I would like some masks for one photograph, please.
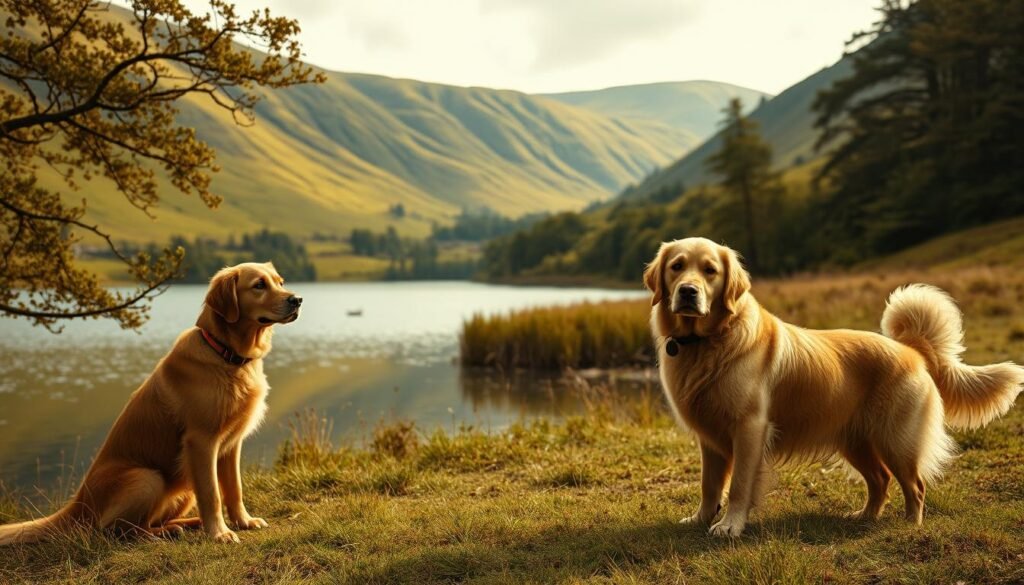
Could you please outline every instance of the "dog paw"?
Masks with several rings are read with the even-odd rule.
[[[680,525],[689,526],[695,525],[706,524],[707,522],[703,519],[699,513],[682,519],[679,522]]]
[[[710,524],[714,517],[714,515],[710,516],[710,517],[699,512],[688,517],[684,518],[679,521],[679,524],[686,526],[692,526],[696,525],[703,526]]]
[[[737,538],[741,535],[744,528],[744,523],[737,521],[728,519],[724,519],[717,523],[710,528],[709,534],[714,537]]]
[[[184,530],[181,526],[175,525],[165,525],[167,526],[162,526],[151,529],[152,536],[161,539],[175,539],[179,538],[184,534]]]
[[[865,508],[847,513],[844,515],[846,519],[857,521],[868,521],[875,520],[879,517],[880,513],[869,510]]]
[[[245,517],[234,521],[235,528],[239,530],[256,530],[268,527],[268,523],[264,519],[255,517]]]
[[[221,543],[239,543],[240,539],[235,532],[226,528],[225,529],[215,534],[211,534],[211,539],[216,542]]]
[[[679,524],[688,526],[697,525],[705,526],[711,523],[723,507],[719,503],[714,511],[708,511],[703,508],[699,509],[696,513],[689,517],[683,519],[679,521]]]

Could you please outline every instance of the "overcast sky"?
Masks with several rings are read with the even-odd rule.
[[[876,0],[235,0],[240,8],[270,7],[273,13],[298,18],[303,30],[301,38],[309,62],[331,70],[372,73],[453,84],[515,89],[533,93],[590,89],[649,82],[705,79],[732,83],[775,94],[838,59],[852,32],[866,28],[876,19]],[[196,10],[206,6],[205,0],[184,0]]]

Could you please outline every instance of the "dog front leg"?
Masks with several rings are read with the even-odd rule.
[[[235,528],[242,530],[264,528],[268,526],[267,522],[261,518],[254,518],[248,513],[244,504],[240,469],[241,451],[241,444],[239,441],[225,453],[216,465],[221,492],[223,495],[228,517]]]
[[[195,493],[200,516],[205,531],[210,537],[219,542],[239,542],[237,535],[228,528],[224,520],[221,498],[217,480],[217,459],[218,443],[213,437],[203,434],[186,434],[184,441],[186,464]]]
[[[746,524],[755,494],[765,456],[767,422],[761,415],[739,423],[733,440],[734,466],[730,487],[728,508],[723,519],[711,527],[710,533],[715,536],[722,536],[734,538],[740,536]]]
[[[717,514],[721,507],[721,500],[725,485],[732,467],[732,459],[717,452],[705,442],[701,440],[700,444],[701,454],[701,502],[700,507],[696,513],[680,522],[684,524],[709,524]]]

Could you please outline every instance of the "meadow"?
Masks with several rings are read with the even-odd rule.
[[[902,497],[897,487],[890,489],[890,504],[879,522],[851,521],[842,516],[861,505],[865,488],[843,468],[832,463],[780,468],[775,483],[741,539],[731,542],[709,538],[704,529],[677,525],[698,503],[700,463],[694,440],[672,423],[657,387],[628,397],[579,381],[576,391],[586,414],[563,421],[527,420],[496,433],[477,428],[421,429],[398,420],[382,424],[360,442],[333,446],[331,422],[310,413],[297,417],[273,467],[249,469],[245,475],[249,510],[271,522],[268,530],[241,534],[241,546],[208,544],[200,533],[188,533],[179,541],[136,542],[80,532],[46,544],[10,548],[0,558],[0,583],[104,583],[125,581],[171,583],[280,583],[304,580],[327,583],[550,583],[1005,583],[1024,583],[1024,408],[1019,405],[986,429],[954,434],[962,452],[941,482],[929,487],[924,527],[912,527],[901,520]],[[1024,357],[1024,277],[1010,267],[980,267],[954,272],[909,271],[755,282],[754,294],[786,320],[812,327],[843,326],[876,329],[886,294],[898,284],[923,279],[951,291],[965,311],[969,363]],[[530,312],[534,329],[544,329],[545,320],[589,325],[601,306]],[[0,520],[7,521],[48,512],[51,505],[33,509],[31,494],[6,491],[0,501]],[[640,303],[617,303],[608,309],[608,332],[621,320],[645,324],[647,307]]]

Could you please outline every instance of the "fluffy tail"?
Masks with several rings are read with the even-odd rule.
[[[0,546],[32,543],[51,538],[65,529],[74,522],[69,505],[51,516],[14,524],[0,525]]]
[[[888,337],[914,348],[925,357],[929,372],[936,384],[943,400],[947,423],[955,427],[973,428],[982,426],[1009,410],[1024,385],[1024,368],[1010,362],[981,366],[965,365],[960,358],[964,350],[962,316],[953,299],[945,292],[935,287],[922,284],[913,284],[898,289],[890,295],[881,322],[882,332]]]

